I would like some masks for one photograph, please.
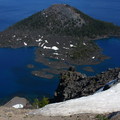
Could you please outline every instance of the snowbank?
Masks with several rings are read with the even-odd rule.
[[[84,113],[106,113],[111,112],[120,111],[120,83],[111,88],[105,91],[98,93],[89,96],[76,99],[69,100],[64,102],[52,104],[50,104],[44,107],[33,112],[33,114],[38,114],[46,116],[66,116],[75,114]]]
[[[17,104],[13,106],[11,106],[17,109],[25,107],[21,104]]]
[[[27,46],[27,43],[25,42],[24,41],[24,45]]]

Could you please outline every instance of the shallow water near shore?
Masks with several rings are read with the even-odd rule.
[[[37,97],[40,96],[48,96],[53,95],[53,94],[58,82],[55,77],[53,80],[41,78],[34,76],[31,73],[35,68],[27,68],[28,63],[29,64],[32,64],[36,66],[36,69],[39,68],[39,69],[46,68],[48,67],[44,65],[36,62],[34,61],[35,57],[34,53],[36,49],[35,47],[32,47],[28,48],[20,48],[16,49],[4,48],[0,48],[0,98],[1,98],[18,95],[23,96]]]

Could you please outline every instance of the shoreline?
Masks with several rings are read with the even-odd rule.
[[[99,48],[99,50],[96,50],[96,53],[94,53],[94,56],[96,56],[96,59],[95,60],[90,58],[85,59],[73,60],[69,58],[65,58],[65,54],[63,57],[62,55],[62,59],[63,59],[65,60],[61,60],[61,58],[57,58],[56,59],[57,55],[52,57],[53,58],[49,58],[51,57],[49,54],[49,50],[45,50],[37,46],[32,45],[34,46],[30,46],[14,47],[3,47],[6,48],[18,49],[24,47],[28,48],[31,47],[36,47],[36,49],[34,53],[35,55],[35,59],[34,57],[35,62],[41,63],[45,65],[50,69],[46,70],[36,70],[32,71],[32,74],[36,76],[45,78],[52,79],[55,73],[56,74],[60,74],[64,69],[68,69],[70,66],[83,65],[95,65],[99,64],[105,60],[110,58],[109,56],[105,56],[102,52],[104,50],[97,45]],[[102,39],[111,38],[107,36],[103,36],[105,37],[98,37],[94,39],[89,40],[91,41],[92,40],[94,41]],[[97,57],[99,60],[96,61]],[[46,73],[50,73],[51,74],[46,74]],[[74,49],[73,47],[71,50]],[[63,51],[64,50],[60,51],[63,52]],[[87,41],[89,41],[88,39]],[[52,73],[51,71],[52,69]]]

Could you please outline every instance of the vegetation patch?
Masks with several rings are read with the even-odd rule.
[[[48,104],[49,104],[49,98],[45,97],[43,97],[42,100],[40,100],[36,98],[33,103],[33,107],[37,109],[43,107]]]
[[[98,120],[110,120],[104,115],[97,115],[96,118]]]

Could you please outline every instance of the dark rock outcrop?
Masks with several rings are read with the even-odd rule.
[[[114,84],[118,82],[119,82],[119,76],[120,68],[116,68],[114,69],[108,69],[108,71],[104,72],[102,72],[102,73],[95,76],[89,77],[88,77],[85,75],[75,71],[70,71],[70,70],[62,72],[60,76],[60,82],[54,96],[56,102],[64,101],[67,100],[80,97],[90,95],[96,92],[101,88],[103,89],[101,90],[106,90],[108,89]],[[110,82],[111,81],[113,82]]]
[[[120,111],[116,112],[114,112],[109,114],[108,117],[109,120],[120,120]]]

